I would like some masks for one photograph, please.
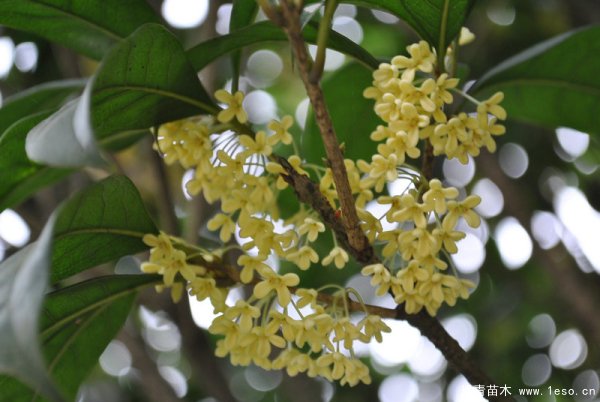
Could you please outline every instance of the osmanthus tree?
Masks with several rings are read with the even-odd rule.
[[[452,256],[460,249],[465,227],[478,228],[481,219],[474,209],[482,199],[444,183],[439,168],[444,157],[462,162],[496,151],[496,138],[506,133],[505,121],[520,120],[548,127],[567,126],[591,133],[599,131],[600,82],[596,62],[589,59],[600,52],[600,28],[593,26],[565,33],[504,61],[466,86],[467,69],[458,62],[461,46],[476,38],[463,24],[475,0],[402,1],[378,0],[349,1],[363,7],[386,11],[412,27],[418,38],[399,55],[383,60],[330,28],[339,1],[324,0],[321,13],[309,12],[302,0],[234,0],[229,33],[186,48],[143,0],[116,1],[0,0],[0,24],[59,44],[100,62],[89,79],[45,82],[8,98],[0,110],[0,210],[17,206],[41,190],[84,168],[99,180],[68,197],[49,218],[37,240],[0,263],[0,400],[73,400],[105,348],[123,326],[141,288],[151,287],[168,293],[176,304],[187,294],[210,301],[217,316],[208,330],[215,340],[215,354],[239,365],[317,377],[351,387],[374,382],[368,359],[356,354],[356,345],[393,337],[387,320],[406,320],[442,352],[450,367],[493,400],[514,400],[509,392],[494,392],[515,378],[489,377],[476,358],[469,355],[446,331],[436,316],[466,304],[478,286],[455,269]],[[303,86],[313,108],[303,131],[287,113],[262,125],[250,123],[239,83],[244,48],[274,41],[289,42],[294,73]],[[150,137],[161,163],[191,171],[185,191],[213,206],[205,224],[213,239],[181,236],[188,220],[178,218],[168,196],[167,174],[151,179],[162,183],[166,201],[159,212],[149,213],[134,183],[118,171],[114,155]],[[231,55],[231,88],[206,91],[197,74],[224,55]],[[146,260],[135,275],[82,276],[84,271],[141,252]],[[369,279],[377,294],[394,300],[396,308],[367,304],[358,290],[344,286],[346,278],[358,272]],[[354,60],[340,75],[321,85],[327,49],[334,49]],[[246,297],[228,304],[228,292],[241,286]],[[391,193],[387,185],[401,178],[406,185],[402,193]],[[366,206],[374,201],[386,211],[379,217]],[[147,154],[134,162],[138,167],[153,164]],[[309,55],[307,44],[316,44],[315,56]],[[255,22],[259,9],[267,20]]]

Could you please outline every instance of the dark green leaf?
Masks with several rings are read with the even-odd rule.
[[[179,41],[161,25],[149,24],[142,27],[112,50],[103,61],[97,73],[92,89],[92,124],[97,139],[104,140],[124,132],[138,132],[163,123],[207,111],[211,112],[217,109],[202,86],[194,69],[188,61]]]
[[[344,155],[352,160],[363,159],[370,160],[370,156],[376,152],[376,143],[370,139],[370,135],[377,125],[382,123],[373,111],[373,100],[364,98],[362,94],[365,88],[371,85],[372,79],[371,72],[359,64],[348,64],[329,76],[323,83],[323,89],[328,109],[330,113],[336,133],[340,143],[345,143]],[[310,163],[320,163],[325,156],[325,152],[317,124],[312,113],[308,114],[305,131],[302,141],[302,149],[303,155]]]
[[[230,31],[232,32],[244,27],[250,25],[254,19],[258,11],[258,5],[256,1],[240,0],[233,0],[230,21]]]
[[[82,96],[77,100],[70,103],[32,130],[27,139],[27,152],[30,159],[53,166],[74,167],[88,165],[99,165],[103,163],[95,141],[110,149],[119,149],[138,139],[153,126],[206,111],[214,111],[216,107],[201,85],[178,40],[161,25],[147,24],[112,49],[104,59],[95,76],[88,84]]]
[[[242,0],[233,0],[230,21],[229,31],[234,32],[251,24],[255,17],[258,11],[258,3],[254,1]],[[232,87],[235,91],[238,87],[241,63],[241,49],[232,52],[232,56],[233,80]]]
[[[25,151],[25,140],[28,132],[47,116],[46,112],[24,118],[7,129],[0,138],[0,211],[20,203],[41,188],[57,181],[69,174],[71,170],[61,169],[56,169],[34,163],[29,160]]]
[[[269,21],[263,21],[238,30],[227,35],[217,37],[202,43],[192,48],[187,51],[190,60],[196,69],[200,70],[219,57],[234,51],[253,44],[268,41],[287,41],[287,37],[284,32]],[[379,63],[373,56],[364,49],[339,33],[332,31],[330,34],[328,47],[346,54],[358,60],[371,68],[377,68]],[[303,31],[305,40],[310,43],[316,43],[317,37],[317,27],[313,24],[308,24]]]
[[[101,1],[43,0],[0,0],[0,24],[16,29],[33,33],[71,48],[85,55],[98,60],[116,43],[121,39],[126,37],[142,24],[150,22],[159,22],[158,17],[144,0],[105,0]]]
[[[156,277],[149,275],[115,275],[90,280],[54,292],[48,295],[44,303],[40,326],[40,331],[44,355],[52,376],[58,386],[70,400],[74,400],[79,386],[96,365],[99,357],[124,323],[138,289],[156,281]],[[12,402],[31,401],[34,396],[33,391],[13,378],[3,377],[0,381],[3,396]]]
[[[68,167],[74,167],[86,165],[102,166],[104,162],[97,147],[89,121],[90,83],[80,98],[71,101],[32,129],[27,136],[25,147],[28,157],[33,161],[51,166]]]
[[[443,46],[447,46],[459,33],[464,21],[475,1],[476,0],[361,0],[343,0],[342,3],[349,3],[370,8],[374,8],[391,13],[408,23],[421,37],[435,47],[439,47],[441,34],[442,19],[444,12],[444,5],[447,1],[448,7],[446,29],[444,33]]]
[[[48,278],[48,266],[54,220],[54,214],[44,229],[38,241],[15,254],[0,264],[0,335],[0,372],[16,377],[39,392],[57,401],[63,400],[47,374],[38,341],[38,319],[43,297],[47,286]]]
[[[137,189],[129,179],[123,176],[114,176],[101,181],[70,199],[64,206],[55,226],[55,242],[52,255],[51,281],[55,282],[87,269],[119,258],[125,255],[136,253],[148,248],[142,241],[143,234],[158,232],[145,209]]]
[[[26,90],[6,99],[0,109],[0,137],[10,125],[23,118],[47,110],[53,110],[61,106],[65,100],[74,94],[82,90],[85,85],[85,80],[66,80],[60,81],[50,82],[33,87]]]
[[[497,91],[504,92],[505,98],[502,104],[507,110],[509,117],[549,127],[566,126],[587,132],[600,133],[600,115],[597,108],[600,103],[600,59],[589,56],[600,54],[600,27],[596,26],[566,33],[537,45],[505,61],[482,77],[470,91],[480,97],[485,97]]]

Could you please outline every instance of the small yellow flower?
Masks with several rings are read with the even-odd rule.
[[[242,105],[244,99],[244,95],[241,91],[237,91],[234,95],[225,90],[221,89],[215,92],[215,98],[221,102],[226,104],[227,108],[218,113],[217,118],[221,123],[225,123],[229,122],[235,118],[241,123],[246,123],[248,120],[247,114]]]
[[[254,139],[247,135],[240,135],[239,140],[240,144],[244,146],[247,154],[258,154],[268,156],[272,153],[272,148],[267,139],[265,131],[258,131],[255,136]]]
[[[300,235],[306,234],[309,242],[313,242],[318,238],[318,234],[325,231],[325,227],[323,223],[316,220],[312,218],[306,218],[303,224],[300,225],[298,229]]]
[[[358,327],[363,329],[364,333],[361,336],[361,340],[366,343],[370,341],[373,337],[378,342],[382,342],[382,333],[391,333],[391,328],[387,326],[380,316],[376,315],[367,315],[358,323]]]
[[[290,261],[294,263],[302,270],[306,270],[310,267],[311,263],[315,263],[319,261],[318,255],[314,249],[309,246],[304,245],[297,250],[288,254],[287,254],[286,258]]]
[[[251,305],[244,300],[238,300],[234,306],[227,309],[224,313],[225,318],[232,320],[239,319],[239,327],[242,333],[246,333],[251,331],[253,326],[253,320],[260,316],[260,310],[256,307]]]
[[[448,214],[443,218],[442,227],[446,230],[452,230],[456,225],[460,217],[464,218],[468,225],[474,228],[479,226],[481,221],[479,216],[473,209],[481,202],[481,198],[476,195],[471,195],[460,201],[449,201],[447,205],[448,207]]]
[[[252,282],[254,276],[254,272],[261,274],[271,270],[271,269],[268,265],[264,263],[264,258],[260,257],[254,257],[247,255],[241,255],[237,261],[238,265],[244,267],[240,273],[240,279],[242,283],[248,283]]]
[[[505,120],[507,116],[505,109],[498,104],[503,100],[504,96],[503,92],[497,92],[486,100],[480,103],[477,108],[477,114],[484,115],[491,114],[501,120]]]
[[[434,179],[429,182],[429,190],[423,194],[423,200],[425,205],[428,210],[434,210],[436,213],[441,214],[445,213],[447,208],[446,204],[446,200],[453,199],[457,197],[459,193],[457,189],[453,187],[445,188],[443,186],[439,179]]]
[[[270,272],[266,271],[263,276],[263,280],[256,285],[253,292],[254,296],[260,299],[264,298],[272,291],[276,291],[279,304],[283,307],[287,306],[290,302],[291,298],[289,287],[297,286],[300,281],[298,275],[292,273],[288,273],[281,276],[272,271]]]
[[[406,221],[413,222],[417,228],[425,228],[427,225],[427,220],[424,205],[417,202],[414,195],[409,193],[401,196],[401,206],[403,207],[392,214],[392,220],[399,222],[404,222]]]
[[[268,124],[268,128],[274,132],[269,138],[269,145],[274,145],[280,142],[284,144],[288,145],[292,143],[293,139],[292,135],[289,133],[289,129],[292,127],[294,122],[292,116],[286,115],[280,120],[282,121],[273,120]]]
[[[329,265],[333,262],[338,269],[342,269],[346,265],[349,260],[349,256],[345,250],[338,246],[335,246],[330,252],[327,256],[323,258],[322,263],[324,265]]]
[[[219,238],[224,242],[228,242],[233,234],[235,230],[235,222],[230,218],[232,216],[221,213],[219,213],[209,220],[207,224],[207,228],[212,231],[214,231],[220,228]]]

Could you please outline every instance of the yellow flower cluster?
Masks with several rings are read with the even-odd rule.
[[[453,93],[460,81],[445,74],[431,76],[436,66],[436,55],[425,41],[407,47],[409,56],[396,56],[388,63],[382,63],[373,74],[373,86],[364,90],[364,96],[375,100],[374,112],[387,124],[378,126],[371,135],[371,139],[379,143],[376,154],[372,156],[370,163],[360,160],[355,165],[348,161],[350,183],[357,197],[357,208],[363,208],[365,201],[373,198],[373,190],[380,193],[386,184],[397,179],[400,174],[411,177],[416,188],[396,196],[381,195],[375,200],[382,205],[390,205],[388,210],[379,220],[363,209],[359,211],[363,229],[371,242],[381,243],[384,264],[375,264],[363,267],[362,274],[369,276],[379,295],[391,292],[397,303],[404,303],[407,313],[415,313],[424,308],[433,316],[444,303],[454,305],[458,297],[467,298],[473,283],[457,278],[456,272],[446,274],[450,254],[458,252],[457,242],[466,236],[455,228],[461,217],[472,227],[477,227],[481,220],[473,210],[480,202],[479,197],[472,195],[457,201],[459,191],[453,187],[445,188],[437,178],[429,181],[423,177],[402,169],[407,158],[416,158],[421,155],[420,140],[429,142],[434,155],[443,155],[467,163],[468,155],[477,156],[484,145],[490,151],[494,151],[496,146],[493,136],[503,134],[505,129],[497,120],[506,118],[506,111],[499,105],[504,95],[498,92],[482,103],[462,94],[477,104],[476,113],[472,115],[463,112],[449,117],[444,110],[454,101]],[[383,231],[380,219],[385,218],[391,223],[397,223],[396,229]],[[328,188],[324,193],[333,201],[332,189]],[[356,170],[367,175],[361,177]]]
[[[226,106],[212,118],[190,118],[166,124],[158,129],[156,146],[169,164],[178,162],[185,168],[194,170],[194,177],[185,185],[191,195],[202,193],[209,203],[220,203],[220,211],[207,222],[208,230],[217,231],[222,242],[227,243],[237,233],[242,254],[237,261],[240,271],[230,279],[252,287],[251,296],[232,305],[226,303],[227,289],[219,286],[219,279],[210,262],[218,259],[219,250],[208,251],[195,248],[165,234],[144,236],[144,241],[152,248],[149,261],[141,266],[145,272],[162,274],[164,283],[159,288],[171,288],[173,299],[179,299],[185,289],[199,300],[209,299],[218,315],[208,331],[224,337],[218,341],[216,353],[237,365],[255,364],[266,369],[286,369],[289,374],[305,373],[352,385],[370,382],[369,370],[354,354],[353,342],[381,341],[382,333],[391,331],[379,317],[367,314],[358,322],[351,321],[347,289],[341,289],[332,295],[323,295],[312,289],[299,288],[300,278],[296,273],[280,274],[267,264],[267,258],[273,256],[292,263],[300,270],[306,270],[318,262],[341,269],[349,262],[348,252],[335,243],[326,256],[320,256],[312,246],[326,230],[317,213],[301,207],[293,216],[281,222],[277,202],[279,195],[289,184],[283,178],[285,170],[272,155],[274,147],[294,144],[290,130],[294,120],[289,116],[271,121],[266,128],[252,135],[230,133],[247,122],[242,93],[219,90],[214,96]],[[476,113],[448,116],[444,110],[451,103],[459,81],[446,75],[431,76],[436,69],[436,55],[424,41],[408,47],[408,56],[396,56],[389,64],[383,63],[373,74],[373,86],[366,89],[364,95],[375,100],[375,111],[386,124],[377,127],[370,137],[379,144],[370,162],[346,160],[345,165],[363,231],[381,253],[384,262],[363,267],[362,274],[370,277],[380,296],[390,292],[409,314],[425,310],[433,316],[443,304],[454,305],[458,298],[467,298],[473,284],[447,272],[451,254],[458,252],[457,242],[466,236],[455,228],[461,219],[474,228],[480,224],[480,218],[473,210],[481,200],[476,195],[460,199],[458,190],[405,169],[406,159],[421,156],[420,141],[428,143],[434,154],[466,161],[484,146],[492,151],[496,148],[493,136],[502,134],[505,128],[497,122],[507,116],[500,104],[501,92],[478,104]],[[331,169],[305,164],[295,153],[286,160],[299,174],[308,175],[307,168],[318,178],[320,191],[335,209],[339,201]],[[400,195],[385,195],[385,186],[402,175],[410,177],[414,186]],[[368,201],[390,206],[382,217],[374,217],[366,208]],[[383,231],[383,218],[395,225],[394,229]]]
[[[496,147],[493,136],[504,134],[506,128],[497,122],[506,118],[506,112],[499,104],[504,97],[500,91],[483,102],[467,97],[477,104],[476,113],[472,115],[463,112],[449,117],[444,111],[445,106],[451,104],[454,98],[452,93],[460,81],[443,73],[436,77],[431,75],[436,62],[436,55],[424,40],[407,48],[410,57],[396,56],[388,63],[382,63],[373,74],[373,86],[364,90],[364,96],[375,100],[375,113],[387,124],[378,126],[371,136],[374,141],[385,141],[378,146],[378,155],[373,156],[372,169],[379,172],[394,165],[401,165],[407,156],[415,158],[421,154],[418,147],[419,139],[426,139],[431,143],[435,155],[445,155],[449,158],[456,158],[463,163],[467,163],[468,155],[477,156],[484,145],[492,153]]]
[[[367,383],[371,382],[368,367],[354,356],[353,342],[369,343],[371,339],[382,340],[382,333],[390,332],[390,328],[376,315],[366,315],[357,324],[350,320],[346,290],[342,289],[333,296],[333,301],[326,304],[319,302],[317,290],[297,288],[299,277],[292,273],[280,275],[258,258],[243,254],[239,259],[239,264],[244,266],[241,276],[241,282],[252,282],[253,272],[257,273],[261,280],[255,282],[252,296],[247,300],[239,300],[232,306],[226,304],[228,289],[217,285],[216,273],[207,267],[193,263],[194,261],[211,262],[215,256],[204,250],[198,250],[189,255],[181,249],[194,250],[191,246],[162,232],[158,235],[146,234],[142,240],[151,248],[149,261],[142,264],[143,272],[161,274],[164,282],[158,289],[171,288],[173,301],[179,301],[185,288],[199,300],[209,299],[216,313],[220,313],[209,328],[210,333],[224,336],[217,343],[216,354],[221,357],[229,356],[233,365],[246,365],[253,363],[265,369],[286,369],[290,376],[305,372],[310,376],[319,376],[353,386],[360,382]],[[295,319],[289,313],[293,310],[301,318]],[[292,300],[291,292],[296,294],[296,301]]]
[[[184,168],[195,168],[194,178],[187,183],[188,192],[195,195],[201,192],[210,203],[219,202],[221,210],[206,223],[209,230],[218,231],[221,240],[227,243],[238,229],[243,254],[238,258],[240,283],[253,286],[252,296],[229,307],[225,302],[227,290],[218,287],[214,272],[202,265],[193,265],[194,255],[189,258],[178,243],[164,234],[145,236],[144,241],[152,248],[149,262],[142,265],[144,272],[163,274],[164,287],[171,287],[175,299],[180,297],[184,286],[199,300],[210,299],[216,313],[221,313],[210,328],[211,333],[222,335],[216,353],[220,356],[229,355],[233,364],[256,364],[266,369],[286,369],[290,375],[305,372],[352,385],[370,380],[368,367],[353,355],[353,341],[368,342],[373,338],[381,341],[381,333],[390,331],[378,316],[366,315],[358,324],[350,321],[345,289],[337,293],[332,304],[319,303],[316,290],[297,288],[301,279],[294,273],[279,274],[265,262],[273,254],[303,270],[318,262],[341,269],[350,261],[347,251],[336,245],[322,259],[312,246],[326,229],[316,213],[301,209],[281,225],[276,225],[279,215],[276,202],[279,192],[288,186],[282,177],[283,167],[271,160],[272,149],[279,144],[290,145],[294,141],[289,131],[294,122],[290,115],[268,123],[268,131],[258,131],[254,136],[221,134],[211,137],[215,129],[214,123],[206,119],[193,118],[166,124],[159,128],[157,145],[168,163],[180,162]],[[232,95],[220,90],[215,96],[229,107],[218,114],[217,120],[225,125],[235,118],[241,123],[245,121],[245,113],[241,107],[244,95]],[[292,155],[287,160],[299,173],[308,175],[298,155]],[[183,158],[184,152],[193,152],[201,142],[204,151],[199,159]],[[310,309],[308,316],[301,314],[304,306]],[[293,319],[290,312],[295,312],[301,319]],[[202,259],[209,260],[211,256],[201,253]],[[324,175],[331,180],[331,171]],[[274,358],[276,349],[282,351]],[[193,145],[190,136],[196,141]]]
[[[216,282],[215,273],[200,265],[190,262],[194,259],[205,262],[213,260],[214,256],[207,251],[200,249],[190,256],[182,249],[185,244],[182,240],[174,238],[160,231],[159,235],[146,234],[143,238],[144,243],[151,247],[149,261],[141,264],[142,272],[163,275],[163,284],[157,286],[157,290],[161,291],[166,288],[170,288],[173,301],[178,302],[182,297],[186,284],[189,283],[190,292],[197,295],[201,294],[203,299],[209,296],[217,311],[223,308],[227,293],[226,289],[218,288]]]

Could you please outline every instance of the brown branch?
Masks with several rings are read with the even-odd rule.
[[[437,319],[422,311],[417,314],[406,314],[403,305],[399,305],[393,314],[390,314],[390,310],[373,306],[367,306],[369,313],[378,315],[382,317],[406,320],[413,326],[419,329],[422,335],[428,338],[442,353],[451,367],[462,374],[473,385],[481,385],[486,387],[495,384],[478,366],[474,361],[447,332]],[[352,247],[349,242],[343,227],[335,216],[335,212],[327,200],[319,190],[318,185],[310,180],[307,176],[299,174],[284,158],[278,157],[277,161],[283,166],[287,174],[282,176],[294,190],[300,201],[311,206],[314,210],[318,212],[327,226],[333,230],[339,243],[363,266],[380,262],[371,245],[359,250]],[[496,396],[489,396],[490,401],[513,401],[510,397]],[[362,311],[359,303],[351,302],[350,306],[353,311]],[[319,295],[320,300],[328,302],[329,295]]]
[[[288,36],[300,73],[315,114],[325,148],[328,164],[333,172],[333,178],[339,199],[342,213],[342,221],[346,230],[349,244],[356,250],[362,250],[368,247],[368,241],[361,229],[344,162],[344,158],[326,105],[324,95],[318,82],[313,82],[310,78],[310,74],[312,62],[305,45],[301,30],[300,21],[301,8],[297,7],[294,3],[286,0],[281,2],[281,16],[284,23],[283,28]],[[275,23],[280,22],[276,18]]]
[[[289,163],[282,158],[277,158],[288,174],[282,176],[293,188],[300,201],[309,205],[320,214],[321,218],[334,232],[340,244],[361,264],[366,265],[380,262],[372,247],[361,228],[350,187],[343,157],[325,101],[322,91],[318,83],[310,81],[311,62],[301,32],[299,17],[302,9],[287,0],[282,0],[280,19],[284,22],[282,26],[288,37],[299,68],[300,74],[315,113],[317,123],[319,127],[341,206],[343,223],[338,220],[332,207],[320,191],[318,186],[306,176],[298,174]],[[465,376],[471,384],[487,386],[494,384],[451,336],[445,330],[438,320],[423,312],[413,315],[405,313],[403,306],[399,305],[396,310],[395,318],[406,320],[421,331],[443,354],[453,368]],[[433,160],[431,150],[425,149],[424,164],[428,169],[429,179],[432,174]],[[493,401],[513,401],[511,397],[489,397]]]

